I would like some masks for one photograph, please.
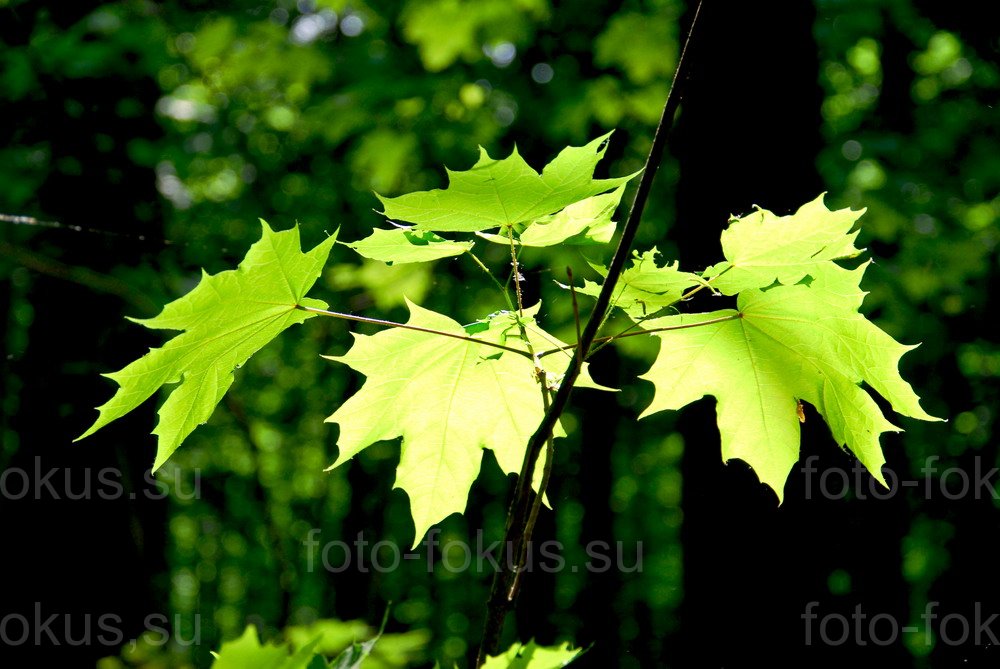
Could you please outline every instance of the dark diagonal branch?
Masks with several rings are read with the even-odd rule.
[[[578,342],[577,355],[573,356],[562,381],[539,426],[529,441],[513,498],[508,512],[503,550],[504,554],[521,556],[530,536],[528,530],[534,492],[531,485],[538,456],[551,437],[554,428],[567,404],[573,387],[611,303],[612,293],[628,259],[666,144],[668,134],[681,99],[681,90],[689,68],[688,54],[701,8],[700,1],[695,10],[644,168],[626,223],[597,300]],[[481,666],[488,655],[497,653],[504,620],[514,605],[518,592],[512,585],[520,580],[516,578],[524,563],[509,565],[507,560],[503,560],[499,570],[495,575],[487,605],[486,618],[476,666]]]

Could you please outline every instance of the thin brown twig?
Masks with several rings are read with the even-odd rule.
[[[609,343],[618,339],[646,335],[660,332],[664,332],[687,329],[710,325],[740,318],[740,312],[735,313],[725,316],[693,323],[687,323],[676,325],[647,329],[637,332],[630,332],[626,331],[613,335],[605,337],[595,338],[594,343],[600,342],[605,343]],[[577,347],[577,344],[570,344],[560,347],[546,350],[537,354],[537,358],[541,358],[551,354]],[[636,327],[635,323],[632,327]]]
[[[8,257],[18,264],[40,273],[82,285],[92,290],[115,295],[128,302],[142,312],[151,314],[157,312],[158,304],[149,297],[126,282],[109,275],[98,272],[82,266],[71,265],[8,242],[0,241],[0,256]]]
[[[525,533],[527,537],[531,536],[543,503],[545,491],[550,480],[554,457],[554,440],[551,433],[547,440],[541,480],[533,500],[531,510],[526,524]],[[524,571],[530,546],[530,539],[522,543],[518,564],[513,569],[513,574],[507,595],[510,600],[516,599]],[[547,411],[550,405],[549,389],[547,385],[547,374],[543,368],[539,373],[539,378],[542,385],[543,409]]]
[[[573,277],[572,269],[568,266],[566,269],[570,290],[576,333],[577,343],[572,346],[576,349],[576,355],[579,359],[579,343],[582,339],[581,332],[581,323],[578,304]]]
[[[514,282],[518,312],[519,316],[523,317],[523,311],[522,294],[520,285],[521,277],[513,235],[513,231],[511,225],[506,228],[510,246],[513,282]]]
[[[469,248],[465,253],[470,256],[475,263],[491,280],[500,291],[502,294],[507,304],[508,308],[512,311],[515,309],[510,297],[509,293],[504,285],[500,283],[500,282],[478,256],[476,256]]]
[[[636,334],[643,334],[648,332],[628,334],[637,327],[641,327],[642,323],[651,317],[646,317],[635,321],[615,335],[599,338],[594,341],[602,343],[591,349],[588,355],[588,359],[600,350],[620,338],[627,336],[636,336]],[[711,288],[711,282],[728,272],[733,267],[729,266],[717,275],[709,279],[704,280],[692,289],[682,294],[677,300],[658,309],[657,312],[667,308],[671,307],[675,304],[689,300],[696,294],[705,288]],[[556,351],[547,351],[538,356],[540,357]]]
[[[524,543],[531,539],[527,533],[533,492],[532,484],[535,465],[541,450],[551,437],[552,432],[568,402],[570,394],[582,368],[582,364],[608,311],[615,286],[629,256],[652,185],[653,179],[662,159],[668,132],[678,108],[681,88],[689,67],[687,55],[702,4],[700,0],[696,7],[650,150],[622,235],[594,307],[578,342],[579,355],[573,357],[554,397],[540,424],[528,443],[512,501],[508,513],[503,547],[515,547],[518,555]],[[483,666],[488,655],[497,654],[505,618],[513,607],[514,599],[509,596],[511,583],[516,573],[505,569],[503,564],[495,575],[488,600],[483,633],[477,655],[476,666]],[[544,494],[544,488],[537,493]]]
[[[535,359],[530,352],[524,350],[506,346],[495,342],[444,331],[385,320],[338,312],[300,305],[295,305],[295,309],[326,316],[346,320],[415,331],[447,337],[479,344],[518,354],[531,360]]]

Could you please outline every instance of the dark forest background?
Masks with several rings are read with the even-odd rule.
[[[268,638],[322,619],[350,637],[379,622],[389,600],[393,649],[419,663],[463,661],[478,640],[490,575],[407,562],[389,573],[321,570],[305,539],[412,543],[406,496],[391,490],[399,444],[381,443],[332,473],[337,429],[322,421],[363,379],[318,356],[347,350],[350,327],[320,318],[287,333],[242,368],[230,396],[151,483],[156,401],[79,444],[72,444],[114,387],[98,374],[117,369],[163,340],[123,317],[149,317],[208,272],[231,268],[259,234],[259,216],[281,229],[298,222],[310,246],[339,225],[342,239],[359,239],[380,222],[372,190],[391,195],[444,185],[443,167],[467,169],[481,144],[497,157],[516,147],[533,166],[616,127],[603,171],[617,176],[641,168],[693,8],[679,1],[411,0],[407,2],[200,0],[47,3],[0,0],[0,215],[33,217],[44,224],[0,221],[0,309],[2,344],[0,616],[5,622],[0,666],[208,667],[209,651],[255,622]],[[721,463],[712,401],[636,422],[652,387],[636,379],[656,351],[640,345],[604,349],[593,361],[595,378],[626,390],[613,396],[577,392],[550,493],[555,509],[540,518],[537,540],[561,540],[568,564],[583,564],[588,541],[622,542],[628,566],[642,541],[642,570],[532,574],[506,636],[593,646],[579,667],[710,667],[779,666],[996,667],[1000,650],[975,627],[1000,611],[997,406],[1000,344],[990,313],[999,306],[997,241],[1000,232],[1000,34],[982,2],[918,0],[743,3],[707,0],[687,91],[638,241],[695,269],[716,261],[725,220],[759,205],[784,215],[826,190],[829,206],[867,207],[860,241],[876,259],[866,278],[866,313],[899,341],[923,344],[903,359],[903,372],[942,424],[900,420],[905,432],[883,437],[892,491],[881,491],[832,440],[820,417],[808,410],[801,454],[780,505],[743,462]],[[403,296],[468,322],[497,308],[478,291],[476,269],[454,261],[391,268],[336,253],[313,294],[348,310],[404,319]],[[441,540],[499,539],[509,483],[488,456],[466,515],[443,522]],[[553,268],[586,266],[579,254],[564,252],[527,266],[527,289],[564,328],[573,324]],[[120,639],[97,639],[96,620],[116,615]],[[58,614],[54,635],[33,639],[38,614]],[[836,614],[853,623],[844,643]],[[390,652],[371,666],[399,666]],[[147,636],[152,619],[170,632]],[[23,617],[33,637],[18,644]]]

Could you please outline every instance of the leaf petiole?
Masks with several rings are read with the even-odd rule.
[[[472,259],[486,274],[503,295],[509,310],[514,312],[515,308],[508,291],[504,285],[499,281],[485,264],[470,250],[466,251],[466,252]]]
[[[533,356],[527,351],[510,347],[494,342],[463,335],[386,320],[360,316],[299,305],[295,305],[295,309],[326,316],[346,320],[404,329],[458,339],[491,347],[518,354],[533,361]]]
[[[591,349],[587,359],[606,346],[618,339],[625,336],[634,336],[648,332],[638,333],[631,333],[631,331],[640,326],[642,321],[637,321],[615,335],[598,339],[601,343],[597,346]],[[732,267],[728,267],[717,275],[707,280],[705,280],[697,286],[681,295],[676,301],[669,305],[663,306],[664,309],[681,302],[687,301],[697,293],[706,287],[711,289],[711,282],[729,271]]]
[[[632,332],[624,331],[618,334],[594,339],[594,342],[600,342],[605,345],[615,340],[628,337],[639,336],[661,332],[687,329],[704,326],[737,319],[743,317],[737,312],[727,316],[694,323],[684,324],[659,328],[655,328],[638,332]],[[578,344],[570,344],[547,350],[539,353],[536,357],[540,358],[558,352],[576,348]]]

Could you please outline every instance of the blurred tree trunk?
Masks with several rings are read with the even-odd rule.
[[[684,596],[679,633],[664,662],[671,666],[729,667],[796,657],[814,667],[851,658],[851,653],[866,652],[866,659],[900,667],[910,658],[900,642],[889,648],[857,648],[852,636],[843,646],[833,648],[820,644],[817,624],[814,620],[812,646],[807,646],[805,613],[808,602],[817,601],[819,615],[835,612],[849,617],[857,604],[869,615],[887,613],[906,622],[906,593],[899,570],[899,542],[907,524],[899,503],[869,503],[816,499],[816,473],[812,474],[812,499],[804,499],[802,461],[792,472],[783,507],[740,460],[722,466],[713,399],[706,399],[684,413],[678,424],[684,437]],[[680,162],[677,240],[686,267],[701,268],[722,258],[718,237],[730,214],[745,214],[757,204],[782,215],[815,198],[824,188],[814,164],[821,145],[821,91],[819,87],[817,47],[812,36],[815,14],[811,3],[706,3],[692,73],[672,145]],[[803,459],[817,452],[816,468],[833,466],[851,472],[852,460],[838,452],[819,416],[811,411],[802,435]],[[826,583],[832,571],[841,568],[856,575],[846,544],[869,546],[863,589],[834,599]],[[841,635],[836,623],[829,624],[830,637]],[[701,308],[714,308],[709,299]]]

